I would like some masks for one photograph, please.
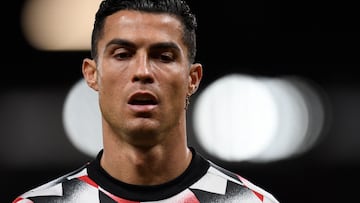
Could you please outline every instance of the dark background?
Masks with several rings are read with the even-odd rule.
[[[217,78],[229,73],[242,73],[265,76],[297,75],[308,79],[317,84],[327,96],[330,110],[327,115],[331,122],[323,137],[315,148],[297,157],[270,163],[231,163],[209,158],[229,169],[237,172],[272,193],[283,203],[324,202],[347,202],[358,199],[358,189],[360,162],[360,81],[358,77],[359,61],[359,13],[355,1],[230,1],[192,1],[193,11],[197,14],[199,23],[198,38],[198,61],[204,65],[204,78],[201,89]],[[0,159],[1,185],[0,202],[9,202],[22,192],[80,166],[90,158],[76,150],[66,138],[62,124],[61,112],[64,99],[71,86],[81,78],[81,63],[83,58],[89,56],[88,51],[68,52],[47,52],[34,49],[26,41],[22,33],[20,22],[22,1],[7,1],[2,12],[1,50],[0,121]]]

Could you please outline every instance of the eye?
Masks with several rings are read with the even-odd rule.
[[[114,51],[113,57],[114,57],[119,60],[122,60],[127,59],[131,57],[132,57],[133,54],[134,53],[126,49],[120,48],[122,49],[118,49]]]
[[[118,59],[126,59],[132,56],[131,55],[129,52],[121,52],[123,53],[119,53],[114,56]]]
[[[160,52],[162,53],[157,53],[159,54],[154,57],[157,58],[162,62],[167,63],[173,62],[175,59],[175,55],[171,52]]]

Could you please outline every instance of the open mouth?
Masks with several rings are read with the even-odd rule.
[[[133,95],[132,95],[129,100],[128,104],[135,105],[157,105],[158,103],[158,102],[155,96],[149,93],[137,93]]]

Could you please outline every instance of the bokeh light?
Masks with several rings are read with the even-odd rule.
[[[209,153],[214,156],[223,160],[232,161],[242,161],[265,162],[274,161],[292,157],[305,152],[313,147],[322,133],[324,126],[325,109],[323,99],[314,85],[299,77],[284,77],[280,78],[260,77],[255,77],[250,75],[234,74],[229,74],[215,81],[201,92],[195,103],[193,124],[197,139],[202,147]]]

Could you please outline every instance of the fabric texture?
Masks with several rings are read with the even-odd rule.
[[[100,165],[101,151],[94,160],[71,172],[25,193],[16,198],[12,203],[223,203],[279,203],[271,194],[242,177],[219,166],[204,158],[192,148],[193,158],[187,170],[181,175],[172,181],[162,184],[154,186],[141,186],[128,184],[115,179],[108,174]]]

